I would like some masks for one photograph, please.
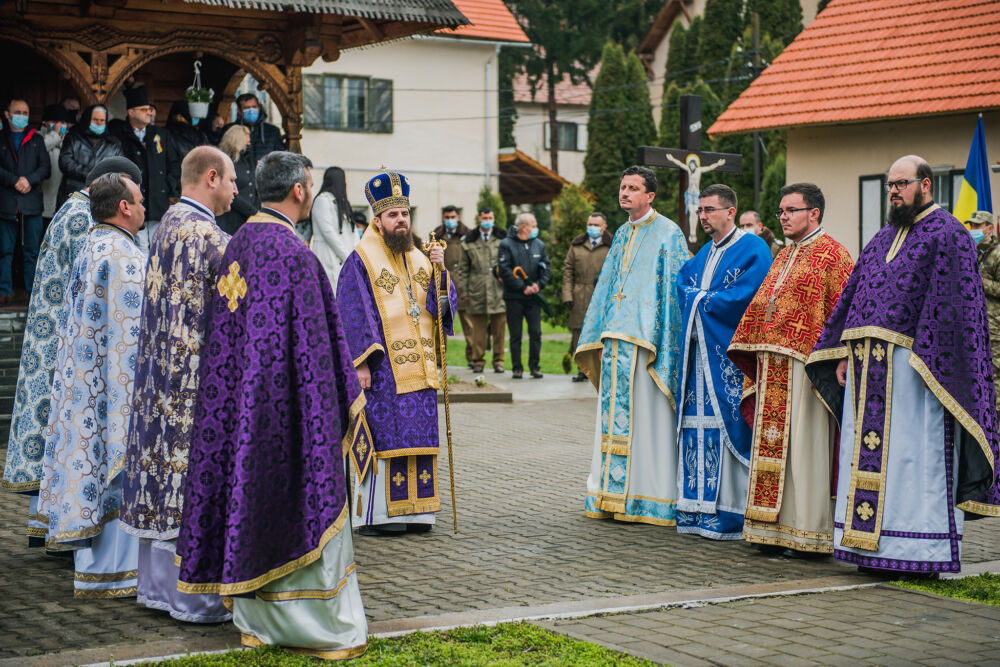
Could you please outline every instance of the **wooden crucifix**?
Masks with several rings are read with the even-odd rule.
[[[643,146],[638,149],[638,165],[672,168],[678,169],[681,196],[678,206],[678,219],[688,219],[688,243],[693,247],[697,240],[698,217],[697,212],[702,174],[713,171],[738,173],[742,170],[743,156],[739,154],[705,152],[700,150],[701,138],[701,97],[692,95],[680,97],[680,149]]]

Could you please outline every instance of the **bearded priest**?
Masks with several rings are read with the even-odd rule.
[[[743,537],[766,552],[782,552],[791,557],[832,554],[831,467],[835,445],[836,424],[805,374],[805,364],[854,266],[848,250],[824,231],[822,223],[826,199],[818,186],[808,183],[796,183],[782,187],[778,217],[787,241],[741,320],[728,351],[729,358],[745,374],[741,411],[752,430],[749,487]]]
[[[442,320],[445,334],[452,334],[457,294],[444,265],[444,249],[434,246],[427,256],[415,247],[411,230],[409,200],[410,184],[404,175],[389,171],[373,177],[364,188],[375,217],[339,275],[337,298],[352,359],[367,400],[365,413],[375,451],[365,443],[351,450],[353,488],[357,491],[351,520],[361,535],[394,535],[431,530],[440,507],[437,462],[439,444],[437,394],[440,384],[437,371],[434,325],[440,303],[438,294],[447,293]],[[434,285],[432,262],[439,270],[439,283]]]
[[[932,195],[933,173],[925,159],[912,155],[899,158],[889,170],[886,184],[890,207],[887,223],[865,247],[807,364],[807,374],[836,415],[842,412],[837,495],[834,518],[834,554],[836,558],[871,570],[932,576],[960,570],[963,523],[967,512],[991,516],[1000,514],[997,483],[997,417],[985,294],[977,269],[977,248],[967,229],[949,213],[935,204]]]

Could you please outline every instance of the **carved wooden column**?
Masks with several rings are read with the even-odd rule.
[[[283,111],[283,124],[287,139],[288,150],[297,153],[301,153],[301,135],[303,123],[302,67],[288,67],[285,79],[286,88],[288,97],[288,106],[287,111]]]

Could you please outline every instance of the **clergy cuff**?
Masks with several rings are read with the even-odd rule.
[[[385,353],[384,347],[379,343],[374,343],[359,356],[353,360],[352,364],[356,370],[358,368],[364,363],[366,363],[369,357],[376,352],[382,352],[383,356]]]

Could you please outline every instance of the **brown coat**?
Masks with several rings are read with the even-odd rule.
[[[495,314],[505,312],[506,307],[503,297],[503,288],[493,269],[497,261],[500,243],[506,236],[505,230],[494,227],[487,242],[482,239],[480,228],[476,227],[473,231],[466,235],[462,244],[463,255],[457,273],[456,284],[463,299],[460,303],[460,308],[471,314]]]
[[[573,239],[564,263],[562,281],[562,302],[572,302],[568,325],[572,329],[581,328],[599,275],[612,243],[612,236],[605,232],[596,248],[592,248],[587,234],[581,234]]]

